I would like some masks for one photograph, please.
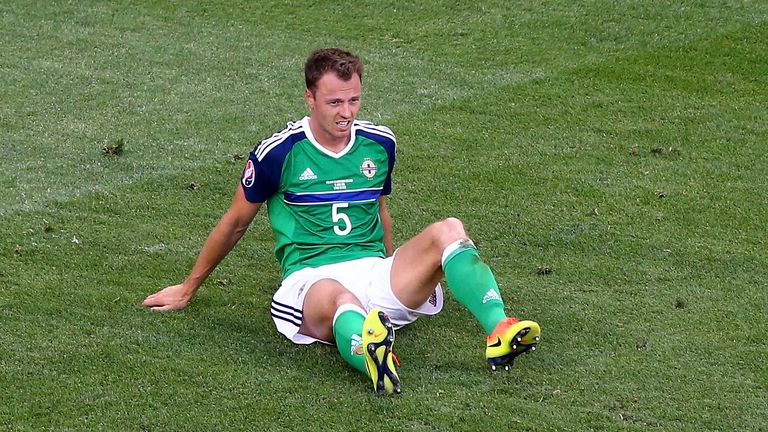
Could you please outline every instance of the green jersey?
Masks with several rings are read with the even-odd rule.
[[[259,203],[266,202],[270,221],[275,237],[275,255],[282,266],[283,278],[300,269],[373,256],[385,256],[384,234],[380,219],[378,198],[391,193],[391,176],[395,161],[396,138],[389,128],[364,121],[356,120],[352,129],[350,142],[340,153],[333,153],[321,146],[314,138],[309,127],[309,118],[289,123],[285,129],[260,142],[250,154],[241,182],[247,201]]]

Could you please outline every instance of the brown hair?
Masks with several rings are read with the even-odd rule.
[[[351,79],[356,73],[362,81],[363,68],[363,64],[360,58],[347,51],[336,48],[322,48],[314,51],[307,60],[305,64],[305,74],[306,88],[310,90],[314,93],[318,81],[327,73],[332,71],[342,80],[347,81]]]

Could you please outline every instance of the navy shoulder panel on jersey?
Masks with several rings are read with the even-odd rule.
[[[278,191],[283,165],[286,157],[296,143],[307,138],[300,122],[290,122],[285,129],[260,142],[249,155],[249,159],[244,170],[241,182],[247,201],[259,203],[264,202]]]
[[[389,195],[391,192],[391,176],[394,168],[396,157],[396,139],[392,130],[385,126],[375,124],[369,121],[355,120],[355,134],[369,139],[380,144],[386,151],[388,155],[388,172],[382,191],[382,195]]]
[[[356,134],[372,140],[380,144],[393,156],[395,152],[396,144],[396,139],[394,133],[388,127],[374,124],[368,121],[356,120],[355,123],[355,132]]]

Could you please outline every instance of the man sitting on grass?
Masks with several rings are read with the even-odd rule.
[[[384,198],[390,194],[395,157],[395,136],[389,128],[355,118],[361,106],[363,64],[357,56],[339,49],[320,49],[311,54],[305,65],[305,99],[311,115],[288,125],[285,129],[260,142],[252,151],[230,207],[208,237],[188,277],[181,284],[170,286],[146,298],[142,304],[158,312],[185,308],[204,281],[240,239],[265,202],[276,240],[275,253],[281,265],[283,280],[272,301],[271,314],[278,330],[295,343],[335,342],[342,357],[357,370],[369,376],[377,393],[401,393],[401,384],[395,368],[396,360],[392,352],[394,329],[413,322],[422,315],[434,315],[442,309],[443,295],[440,280],[445,278],[455,298],[475,316],[486,332],[486,357],[491,369],[510,366],[518,354],[534,350],[541,336],[538,323],[507,317],[497,284],[489,267],[481,260],[461,221],[453,217],[436,222],[395,250],[392,244],[392,223]]]

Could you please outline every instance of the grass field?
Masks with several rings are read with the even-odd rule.
[[[0,6],[0,431],[78,430],[131,431],[280,430],[768,431],[768,424],[768,76],[768,3],[760,1],[412,2],[366,1],[314,2],[27,2],[8,0]],[[484,366],[482,330],[449,294],[443,314],[418,322],[397,334],[404,394],[393,399],[373,396],[365,379],[345,365],[330,346],[293,346],[275,331],[267,308],[280,277],[266,218],[260,214],[237,249],[218,268],[186,311],[154,314],[139,305],[147,294],[184,279],[207,235],[229,203],[248,152],[261,139],[304,114],[302,64],[311,49],[338,45],[360,54],[367,64],[362,118],[385,124],[398,133],[398,163],[390,205],[398,244],[441,217],[462,217],[497,276],[510,313],[541,322],[544,340],[536,354],[521,358],[510,372],[493,374]],[[125,143],[121,155],[104,155],[102,147]]]

